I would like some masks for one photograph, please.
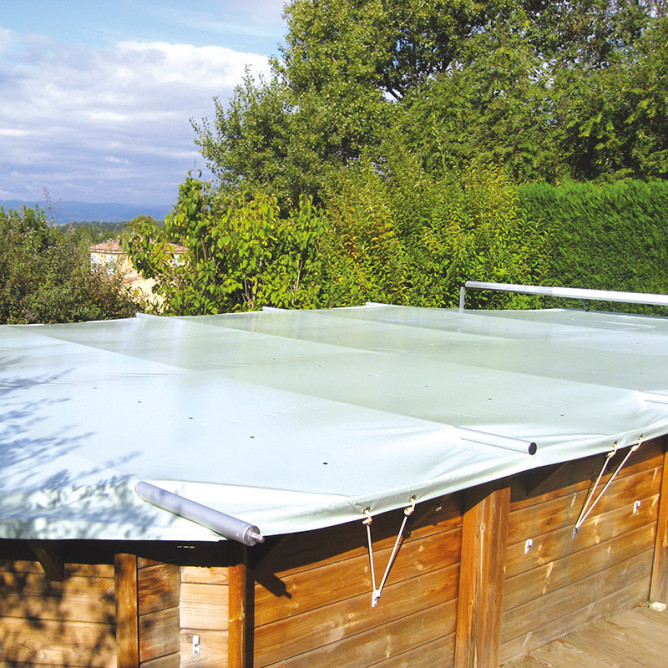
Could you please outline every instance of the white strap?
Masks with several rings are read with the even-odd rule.
[[[626,463],[630,456],[634,452],[643,444],[640,439],[639,442],[631,447],[629,451],[593,502],[590,502],[594,494],[603,475],[609,461],[616,453],[616,443],[613,450],[607,454],[606,459],[594,485],[591,490],[587,498],[573,529],[573,538],[575,538],[580,528],[618,474]]]
[[[364,510],[365,518],[362,523],[366,526],[370,567],[373,591],[372,594],[372,607],[376,607],[392,566],[395,560],[401,545],[404,530],[408,519],[414,511],[416,501],[414,496],[409,499],[410,505],[404,509],[404,517],[391,554],[386,567],[380,586],[377,589],[376,585],[371,532],[371,525],[373,521],[369,507]]]

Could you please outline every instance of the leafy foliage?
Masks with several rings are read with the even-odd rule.
[[[276,196],[235,194],[224,196],[190,175],[181,188],[179,201],[162,231],[153,225],[141,225],[128,242],[128,250],[137,268],[157,281],[156,290],[164,297],[167,314],[199,314],[258,309],[264,306],[287,308],[329,307],[359,304],[370,301],[431,306],[456,305],[459,286],[465,278],[527,282],[539,275],[545,264],[545,242],[541,230],[517,216],[517,195],[502,171],[483,165],[435,180],[412,158],[403,156],[381,168],[367,158],[340,172],[338,180],[332,181],[323,206],[315,207],[309,197],[302,197],[297,205],[280,208]],[[182,261],[174,262],[174,242],[187,248]]]
[[[523,216],[540,222],[541,227],[549,231],[550,247],[550,261],[545,280],[545,284],[639,292],[668,293],[668,231],[664,220],[668,206],[668,182],[627,182],[595,185],[571,183],[557,187],[541,184],[523,186],[520,190],[520,208]],[[615,307],[605,304],[607,310]]]
[[[319,202],[338,177],[339,169],[367,155],[379,163],[386,159],[399,135],[430,172],[438,175],[444,169],[463,170],[473,158],[503,165],[518,182],[572,178],[665,177],[668,134],[666,130],[667,19],[664,4],[636,0],[584,0],[574,3],[534,0],[495,0],[483,3],[470,0],[359,0],[353,2],[294,0],[285,8],[289,28],[281,58],[274,61],[271,79],[257,82],[249,76],[227,106],[218,101],[214,123],[196,124],[198,141],[208,162],[229,190],[274,191],[283,202],[307,194]]]
[[[316,242],[322,232],[322,221],[318,210],[306,196],[302,198],[291,217],[282,219],[276,197],[260,194],[251,197],[240,193],[226,196],[211,191],[209,184],[189,176],[180,189],[179,202],[166,220],[164,231],[151,224],[139,226],[138,233],[127,242],[127,249],[135,265],[145,276],[158,279],[156,290],[165,298],[166,314],[198,314],[257,309],[266,306],[293,308],[310,306],[318,302],[319,281],[312,279],[320,270],[316,254]],[[182,259],[175,261],[173,243],[181,244],[187,249]]]
[[[4,242],[0,252],[0,322],[9,324],[72,322],[127,317],[141,310],[141,304],[134,303],[123,286],[121,277],[100,271],[91,271],[87,250],[88,239],[77,238],[69,231],[51,226],[40,209],[4,210],[0,207],[0,233]]]

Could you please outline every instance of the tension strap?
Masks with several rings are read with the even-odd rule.
[[[580,512],[578,519],[575,524],[573,531],[573,538],[575,538],[580,528],[608,488],[626,463],[632,453],[636,451],[642,444],[642,440],[639,440],[637,444],[633,445],[596,498],[592,501],[593,496],[606,469],[609,462],[618,450],[615,443],[613,449],[608,453],[594,485],[591,489]]]
[[[373,592],[372,593],[372,607],[376,607],[384,586],[401,545],[404,530],[409,517],[414,513],[416,501],[415,497],[409,499],[409,505],[404,510],[404,517],[391,554],[379,587],[377,589],[375,575],[372,538],[371,533],[371,525],[373,521],[369,507],[364,510],[365,519],[363,521],[367,531],[368,549]]]

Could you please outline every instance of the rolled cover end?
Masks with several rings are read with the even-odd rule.
[[[226,538],[251,546],[264,541],[260,529],[256,526],[179,495],[147,482],[141,481],[135,485],[135,491],[142,500],[171,513],[205,527]]]

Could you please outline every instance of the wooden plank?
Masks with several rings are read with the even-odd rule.
[[[114,578],[114,566],[109,564],[76,564],[68,563],[64,565],[64,573],[66,577],[74,576],[99,577]],[[12,561],[4,560],[0,560],[0,572],[13,573],[29,573],[44,574],[42,566],[38,561],[18,560]]]
[[[176,654],[172,654],[148,661],[142,661],[140,665],[143,668],[181,668],[181,661],[180,656],[177,652]]]
[[[168,608],[140,616],[139,621],[139,655],[142,662],[179,652],[179,608]]]
[[[663,456],[663,472],[659,504],[655,552],[652,573],[650,592],[650,600],[668,603],[668,438],[664,438],[665,452]]]
[[[538,598],[631,558],[639,554],[651,551],[654,544],[654,525],[645,525],[624,535],[624,540],[616,539],[605,541],[546,564],[506,579],[504,590],[504,611],[509,610],[516,606]]]
[[[664,667],[668,661],[666,653],[668,649],[668,640],[663,629],[650,628],[642,625],[639,619],[628,618],[623,619],[616,616],[609,619],[598,620],[588,627],[587,632],[592,631],[603,636],[613,637],[623,642],[628,648],[627,655],[631,658],[636,658],[644,665],[651,665]]]
[[[533,538],[529,535],[526,537],[534,539],[529,554],[525,554],[525,546],[524,541],[508,545],[506,567],[507,577],[512,577],[520,573],[563,558],[599,543],[617,538],[624,541],[625,534],[651,523],[654,532],[657,509],[658,496],[643,500],[635,515],[632,506],[617,509],[592,518],[583,525],[574,539],[572,527],[568,526]]]
[[[445,666],[454,665],[455,643],[455,633],[449,635],[431,642],[422,644],[414,650],[410,650],[390,659],[382,661],[383,668],[432,668],[435,666]],[[452,603],[456,606],[456,601]]]
[[[601,657],[610,665],[619,665],[625,668],[645,668],[649,665],[665,666],[665,655],[660,664],[636,661],[633,655],[643,653],[650,648],[644,647],[640,653],[639,648],[634,645],[630,646],[625,638],[612,633],[612,629],[601,621],[590,623],[581,633],[570,634],[567,638],[568,645],[585,652],[594,652]]]
[[[361,523],[364,517],[360,516],[359,522],[348,523],[344,525],[296,534],[282,544],[253,570],[258,580],[265,573],[293,573],[298,571],[318,568],[326,564],[366,554],[367,547],[365,526]],[[421,504],[417,508],[415,514],[421,517],[420,525],[409,520],[408,535],[404,543],[414,540],[422,541],[428,535],[461,527],[462,522],[459,495],[449,495],[437,503],[430,502],[431,511],[420,516]],[[373,528],[374,536],[374,549],[382,549],[393,545],[403,518],[403,510],[374,516]]]
[[[526,481],[522,481],[522,476],[513,476],[510,481],[511,487],[512,508],[517,509],[576,492],[588,488],[592,480],[596,479],[606,456],[602,454],[571,462],[550,479],[546,484],[546,490],[537,495],[527,496],[525,489]],[[643,444],[642,448],[635,452],[618,475],[618,479],[652,468],[661,467],[663,451],[660,438]],[[615,457],[608,465],[608,469],[614,470],[615,464],[619,464],[628,449],[619,450]],[[609,479],[610,473],[606,473],[602,478],[605,483]]]
[[[551,641],[564,636],[595,618],[607,616],[622,610],[637,607],[639,602],[646,600],[648,589],[646,581],[641,580],[616,589],[611,594],[595,600],[588,605],[580,607],[573,612],[558,618],[550,619],[549,624],[543,625],[524,635],[519,635],[502,643],[501,650],[501,661],[505,662],[527,653]]]
[[[41,565],[47,577],[53,581],[60,582],[65,578],[63,555],[62,545],[60,541],[33,540],[28,542],[32,551]]]
[[[137,572],[137,556],[130,554],[121,553],[115,555],[114,565],[115,569],[116,636],[118,668],[139,668],[139,646]]]
[[[248,633],[247,616],[247,602],[248,582],[247,551],[244,546],[240,551],[240,558],[238,563],[229,567],[228,574],[229,580],[228,603],[228,617],[229,623],[228,632],[229,636],[228,659],[230,668],[245,668],[250,657],[247,651],[247,637]]]
[[[610,664],[606,661],[602,660],[596,656],[596,651],[591,652],[590,648],[580,649],[568,643],[569,635],[564,639],[560,639],[534,651],[531,656],[543,666],[576,666],[579,668],[610,668]]]
[[[180,626],[183,629],[204,630],[228,630],[228,586],[190,583],[181,583]]]
[[[261,578],[255,593],[255,625],[262,625],[325,605],[334,600],[341,600],[371,591],[372,587],[368,554],[361,554],[356,557],[326,564],[317,569],[301,570],[289,574],[277,573],[273,582]],[[387,585],[398,582],[458,563],[461,551],[461,528],[429,535],[421,539],[403,543],[388,577]],[[391,546],[378,550],[374,544],[374,561],[376,565],[376,577],[379,582],[392,550]]]
[[[663,625],[668,627],[668,611],[660,612],[655,611],[648,608],[642,608],[642,614],[646,616],[650,619],[652,623],[659,625]]]
[[[502,668],[546,668],[546,664],[536,659],[531,655],[527,655],[503,664]],[[558,668],[549,664],[548,664],[549,668]]]
[[[384,666],[419,665],[430,666],[439,665],[443,666],[452,665],[454,658],[454,634],[456,622],[456,601],[448,601],[384,625],[342,639],[317,648],[308,652],[284,659],[271,665],[276,667],[281,666],[288,668],[311,668],[315,666],[337,666],[337,668],[356,668],[360,666],[371,666],[380,663]]]
[[[182,566],[180,570],[181,576],[181,582],[186,583],[226,585],[229,583],[228,574],[228,567],[202,567]]]
[[[102,667],[111,668],[116,666],[116,645],[111,625],[48,620],[5,618],[0,626],[0,644],[2,648],[2,666],[32,666],[42,664],[75,668],[81,667],[96,668]]]
[[[509,545],[568,526],[572,528],[575,524],[588,495],[589,490],[584,489],[577,492],[545,501],[539,504],[523,507],[515,510],[511,507],[508,541]],[[661,469],[653,468],[622,479],[616,479],[603,496],[587,520],[589,523],[597,516],[618,508],[627,508],[632,513],[635,500],[640,500],[642,504],[646,499],[654,497],[660,493],[661,479]],[[659,511],[656,505],[653,510]]]
[[[432,606],[456,599],[459,579],[459,565],[452,566],[388,586],[384,590],[376,608],[371,607],[372,591],[341,601],[333,601],[328,605],[282,620],[255,628],[255,661],[261,665],[280,661],[373,628],[378,627]]]
[[[115,615],[114,596],[114,580],[109,578],[67,577],[62,583],[49,581],[44,574],[26,573],[2,573],[0,577],[2,592],[0,599],[0,616],[100,623],[112,623]]]
[[[181,580],[179,567],[172,564],[159,563],[139,569],[138,574],[138,594],[139,614],[142,615],[173,607],[178,607],[180,599],[180,586]]]
[[[646,591],[649,587],[648,575],[651,564],[651,550],[576,582],[509,610],[504,615],[503,641],[505,642],[516,636],[530,633],[541,626],[550,624],[552,620],[574,612],[615,591],[621,582],[644,582]]]
[[[498,482],[470,490],[471,497],[466,499],[466,507],[463,517],[463,526],[455,657],[455,664],[462,667],[473,666],[498,666],[503,604],[503,585],[505,577],[505,563],[510,501],[510,488]]]
[[[225,668],[228,664],[228,633],[224,631],[215,631],[207,630],[196,633],[199,637],[199,654],[193,653],[193,637],[195,633],[182,629],[179,635],[181,668]]]

